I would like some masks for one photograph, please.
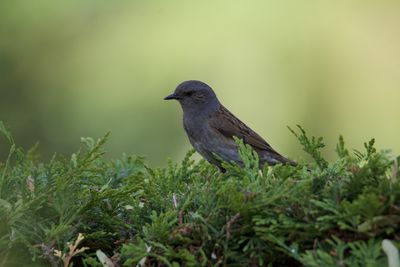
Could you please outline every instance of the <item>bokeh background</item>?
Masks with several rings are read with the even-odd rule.
[[[334,150],[338,135],[343,134],[350,148],[361,149],[363,142],[375,136],[378,148],[400,152],[400,107],[400,0],[324,1],[133,1],[79,0],[59,1],[42,0],[28,1],[0,1],[0,118],[11,127],[17,143],[27,148],[39,141],[41,154],[45,160],[55,152],[70,153],[78,149],[81,136],[101,137],[108,129],[113,132],[107,145],[108,157],[118,157],[122,152],[146,156],[151,164],[163,166],[168,157],[179,161],[190,146],[181,124],[181,111],[178,103],[166,102],[161,99],[172,91],[180,81],[199,78],[212,86],[225,106],[268,140],[277,150],[294,159],[302,159],[304,155],[299,144],[286,127],[301,124],[310,134],[325,137],[327,147],[324,152],[329,159],[334,158]],[[8,147],[3,138],[0,142],[0,154],[3,158]]]

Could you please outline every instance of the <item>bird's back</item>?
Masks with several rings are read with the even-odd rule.
[[[244,143],[249,145],[258,153],[261,164],[267,163],[271,165],[279,163],[283,163],[293,165],[297,164],[296,163],[284,157],[277,152],[259,135],[234,115],[227,109],[222,105],[211,117],[209,122],[211,126],[215,131],[219,132],[220,135],[224,136],[227,141],[226,142],[234,143],[233,137],[235,136],[243,140]],[[237,145],[236,148],[237,151]]]

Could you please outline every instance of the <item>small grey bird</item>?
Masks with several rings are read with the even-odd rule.
[[[243,140],[243,142],[249,145],[258,153],[261,167],[265,162],[272,166],[278,163],[289,164],[295,166],[295,162],[284,157],[277,152],[261,137],[236,117],[220,103],[211,87],[200,81],[191,80],[180,83],[172,94],[164,98],[166,100],[174,99],[179,101],[183,110],[183,125],[191,144],[206,160],[215,165],[223,172],[225,171],[222,167],[219,159],[215,155],[228,162],[233,161],[240,165],[244,165],[238,153],[238,147],[233,138],[235,136]]]

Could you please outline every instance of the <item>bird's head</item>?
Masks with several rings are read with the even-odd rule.
[[[182,107],[183,111],[190,111],[199,112],[203,110],[211,109],[218,106],[219,102],[214,92],[211,87],[204,83],[200,81],[194,80],[188,80],[190,81],[185,81],[178,85],[175,90],[172,94],[164,98],[164,100],[169,100],[173,99],[178,100]]]

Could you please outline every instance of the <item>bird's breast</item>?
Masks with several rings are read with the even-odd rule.
[[[221,158],[226,161],[240,161],[240,159],[237,151],[237,147],[233,139],[229,139],[224,136],[210,127],[206,121],[190,121],[184,118],[184,128],[188,136],[189,140],[192,145],[196,150],[198,152],[210,162],[214,162],[215,160],[214,154],[218,155]]]
[[[197,149],[197,144],[202,142],[204,138],[205,134],[207,134],[206,123],[202,120],[192,117],[194,116],[188,117],[184,116],[183,122],[184,128],[190,141],[193,146]]]

